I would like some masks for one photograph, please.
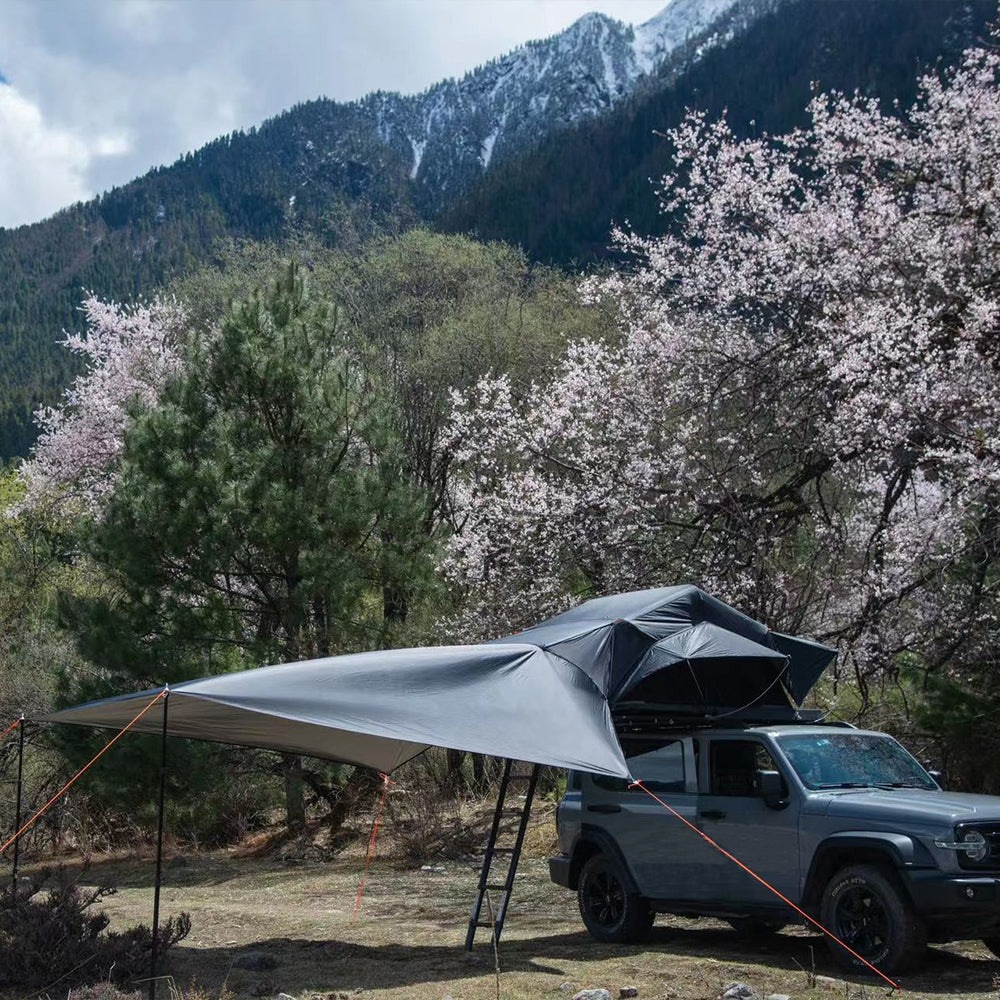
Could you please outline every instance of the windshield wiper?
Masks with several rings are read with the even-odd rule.
[[[927,786],[908,782],[887,782],[883,781],[863,782],[859,781],[849,782],[825,783],[815,786],[820,789],[851,788],[877,788],[887,790],[902,788],[913,788],[926,789]]]

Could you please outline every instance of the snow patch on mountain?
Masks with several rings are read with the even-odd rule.
[[[673,0],[674,1],[652,18],[634,29],[633,50],[636,65],[642,73],[650,73],[673,51],[704,33],[735,6],[738,0]]]
[[[415,180],[418,174],[422,157],[427,144],[427,140],[418,141],[411,138],[410,140],[413,154],[413,164],[410,173],[410,178]]]
[[[498,125],[483,141],[481,159],[484,168],[488,167],[499,131],[500,127]]]
[[[446,79],[417,95],[378,92],[339,108],[356,123],[336,144],[341,162],[372,162],[372,139],[382,151],[392,150],[431,212],[455,193],[466,189],[495,164],[529,150],[554,130],[602,113],[658,79],[666,70],[697,59],[709,48],[723,44],[735,34],[735,23],[750,23],[760,5],[783,0],[673,0],[654,17],[635,28],[598,12],[587,13],[558,35],[527,43],[457,79]]]

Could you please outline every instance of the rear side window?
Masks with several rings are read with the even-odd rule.
[[[628,763],[634,777],[642,781],[650,791],[669,793],[684,793],[685,787],[684,747],[682,741],[678,740],[668,743],[654,750],[628,758]],[[624,779],[595,775],[592,782],[599,787],[611,791],[627,791],[628,781]]]

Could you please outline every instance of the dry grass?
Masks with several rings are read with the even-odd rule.
[[[390,831],[370,872],[362,913],[356,923],[352,921],[362,851],[356,843],[328,862],[275,856],[248,858],[230,850],[175,857],[167,869],[163,900],[165,917],[185,909],[193,914],[192,935],[174,950],[168,969],[178,996],[217,1000],[227,989],[233,1000],[285,993],[296,1000],[321,1000],[420,998],[427,1000],[496,1000],[494,957],[486,931],[472,956],[461,950],[475,881],[474,861],[448,860],[434,854],[421,860],[430,870],[395,857]],[[790,930],[763,944],[742,942],[724,923],[659,918],[651,943],[641,947],[599,946],[582,931],[572,893],[550,884],[544,859],[552,845],[552,807],[540,807],[530,833],[500,952],[502,997],[517,1000],[547,996],[561,1000],[586,987],[638,987],[641,1000],[715,1000],[725,983],[746,981],[762,996],[780,992],[798,1000],[872,1000],[886,993],[870,980],[843,981],[830,962],[819,937],[800,929]],[[978,944],[932,949],[926,967],[903,982],[908,997],[996,997],[997,962]],[[113,881],[120,889],[107,909],[120,926],[150,919],[152,867],[148,859],[120,858],[92,863],[93,878]],[[242,968],[249,952],[265,958],[260,969]],[[819,979],[812,983],[813,955]]]

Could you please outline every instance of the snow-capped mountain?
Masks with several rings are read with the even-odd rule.
[[[612,223],[628,220],[641,232],[660,232],[663,222],[647,181],[669,167],[669,148],[653,133],[678,126],[687,107],[698,106],[714,117],[726,110],[734,127],[745,134],[780,133],[795,126],[815,80],[822,88],[862,92],[881,101],[911,100],[915,67],[954,64],[964,47],[981,42],[996,14],[996,0],[920,4],[909,0],[676,0],[635,29],[593,13],[552,38],[528,44],[463,76],[411,96],[380,93],[350,104],[323,99],[305,102],[252,129],[227,134],[165,166],[39,223],[0,233],[0,460],[25,454],[38,433],[31,415],[40,404],[57,402],[76,369],[54,331],[79,329],[81,288],[118,302],[154,293],[182,271],[215,258],[220,239],[282,242],[291,234],[309,233],[332,245],[357,246],[374,233],[397,231],[415,223],[520,245],[533,260],[578,265],[603,256]]]
[[[406,165],[426,207],[432,210],[464,190],[492,164],[524,151],[554,129],[607,110],[646,84],[661,78],[668,69],[697,59],[708,47],[727,42],[755,16],[765,0],[672,0],[660,13],[636,28],[597,12],[588,13],[560,34],[524,45],[456,79],[447,79],[414,96],[378,91],[350,105],[369,129]],[[315,157],[332,152],[313,142],[309,149]]]

